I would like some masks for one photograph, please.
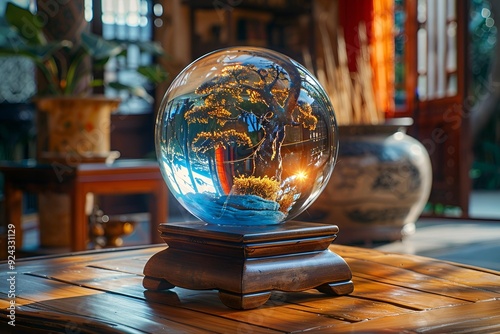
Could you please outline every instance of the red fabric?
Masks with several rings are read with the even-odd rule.
[[[373,22],[374,13],[373,0],[339,0],[338,5],[339,20],[340,26],[343,27],[347,50],[349,70],[352,72],[356,72],[356,57],[359,51],[358,27],[359,23],[364,21],[366,25],[368,41],[370,43],[372,39],[372,31],[371,27]]]

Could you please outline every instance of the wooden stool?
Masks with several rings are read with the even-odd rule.
[[[146,160],[118,160],[112,164],[98,163],[92,163],[69,165],[58,162],[54,162],[50,164],[42,164],[32,161],[0,163],[0,171],[5,175],[5,182],[4,186],[6,222],[15,226],[16,238],[16,248],[20,249],[22,245],[22,230],[21,226],[22,206],[22,192],[29,192],[36,193],[46,191],[52,191],[69,194],[71,201],[71,251],[87,250],[88,221],[85,211],[86,193],[103,194],[134,194],[143,193],[151,195],[150,208],[151,240],[153,244],[163,242],[157,230],[158,223],[166,222],[168,214],[168,192],[156,161]]]

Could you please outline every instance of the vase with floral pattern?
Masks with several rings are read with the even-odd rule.
[[[432,180],[432,171],[429,156],[424,146],[417,140],[406,134],[406,128],[410,125],[412,120],[407,118],[389,120],[383,125],[361,125],[339,126],[339,155],[335,170],[326,188],[309,210],[302,215],[302,219],[318,221],[339,225],[340,231],[337,242],[343,243],[368,244],[399,240],[414,232],[415,222],[421,213],[429,197]]]
[[[110,151],[110,127],[111,113],[117,109],[120,102],[120,99],[111,99],[101,96],[93,96],[91,97],[59,97],[41,98],[35,101],[38,111],[38,117],[37,124],[38,132],[37,157],[39,161],[61,161],[69,163],[98,162],[104,162],[113,155]]]

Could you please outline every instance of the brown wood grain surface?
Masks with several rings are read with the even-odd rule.
[[[216,290],[191,290],[179,288],[159,292],[145,290],[142,285],[142,271],[147,260],[166,246],[142,247],[92,252],[83,252],[51,257],[18,260],[16,264],[16,323],[16,327],[8,326],[8,289],[4,282],[11,276],[6,263],[0,265],[1,296],[0,305],[1,310],[0,333],[71,332],[94,333],[294,333],[405,332],[409,333],[478,332],[500,332],[500,272],[422,257],[381,252],[374,250],[335,245],[330,248],[345,259],[353,272],[354,292],[346,296],[334,297],[312,290],[291,293],[275,291],[266,304],[256,309],[241,311],[228,308],[221,303]]]

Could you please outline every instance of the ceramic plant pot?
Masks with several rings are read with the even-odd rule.
[[[356,125],[339,127],[339,153],[337,165],[326,188],[302,219],[320,221],[338,225],[340,230],[337,242],[342,243],[369,244],[373,243],[399,240],[414,232],[415,222],[421,213],[428,199],[431,190],[432,176],[431,163],[426,149],[420,142],[406,134],[406,127],[411,125],[411,119],[395,119],[381,125]]]
[[[37,128],[38,132],[37,159],[41,161],[61,161],[74,163],[106,161],[110,155],[110,125],[111,113],[117,109],[120,101],[99,96],[90,97],[56,97],[42,98],[35,101],[38,112]]]

